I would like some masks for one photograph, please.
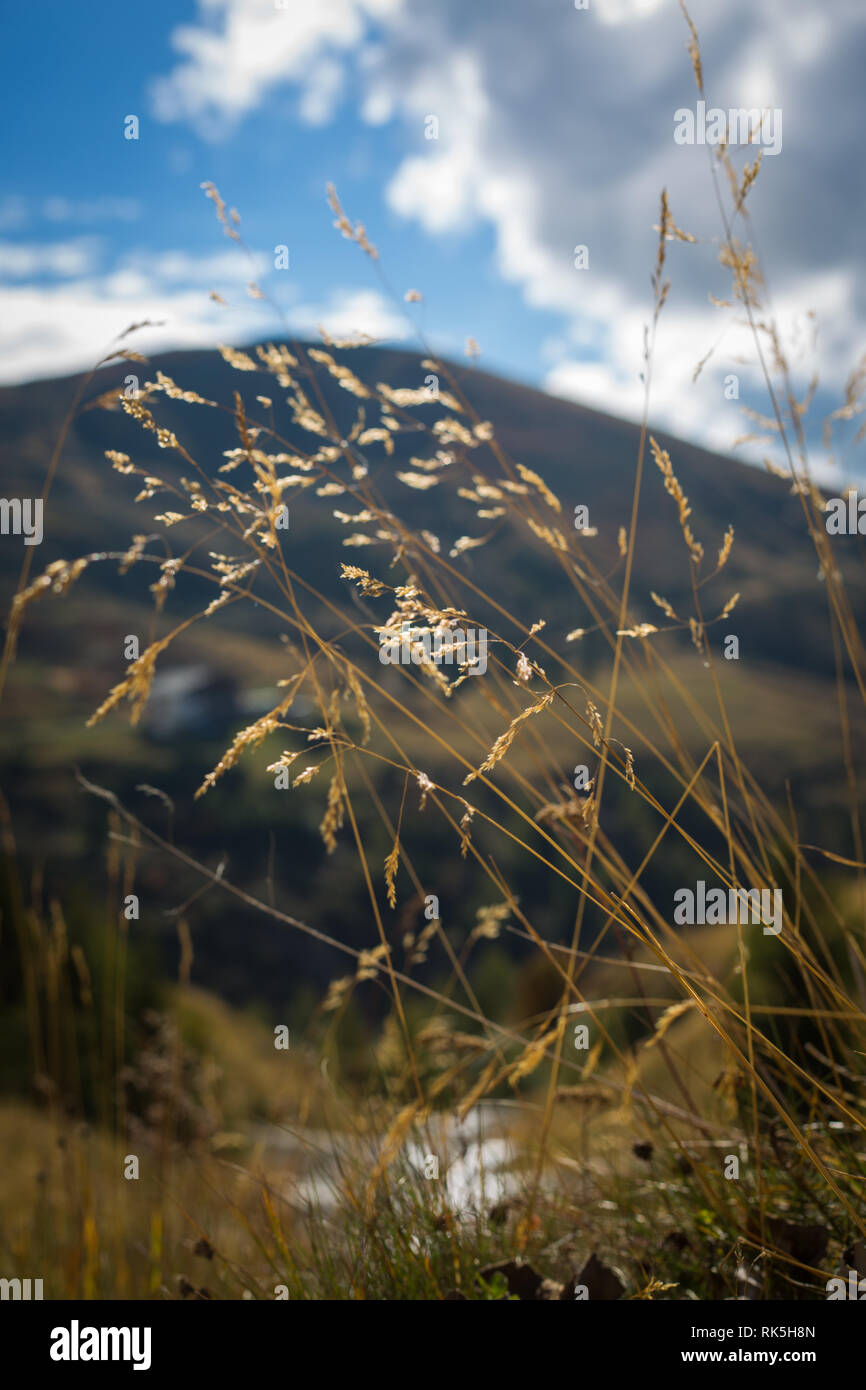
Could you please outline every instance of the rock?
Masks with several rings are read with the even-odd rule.
[[[817,1267],[826,1253],[830,1233],[828,1228],[821,1224],[799,1224],[777,1217],[768,1219],[766,1226],[771,1239],[777,1248],[802,1264]]]
[[[625,1284],[617,1271],[605,1264],[594,1252],[589,1258],[578,1275],[566,1283],[560,1296],[561,1300],[574,1300],[577,1286],[586,1286],[589,1300],[612,1301],[619,1299],[625,1291]]]
[[[487,1266],[479,1271],[479,1277],[488,1280],[498,1274],[504,1278],[510,1295],[515,1295],[522,1301],[535,1300],[542,1296],[541,1291],[545,1281],[529,1264],[522,1261],[510,1260]]]

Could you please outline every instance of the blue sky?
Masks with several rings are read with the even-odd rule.
[[[140,335],[140,349],[246,341],[282,331],[270,310],[245,292],[253,277],[280,303],[293,332],[363,333],[409,343],[414,318],[437,351],[460,357],[471,334],[486,367],[633,419],[640,413],[642,331],[648,315],[660,190],[666,185],[677,222],[699,238],[696,246],[670,245],[671,293],[662,318],[652,412],[657,423],[723,450],[748,431],[741,404],[767,409],[741,315],[708,302],[729,295],[730,276],[718,265],[719,224],[705,150],[674,143],[674,111],[697,99],[677,0],[554,0],[189,0],[154,0],[128,11],[103,1],[14,5],[3,4],[0,108],[5,150],[0,197],[0,382],[59,375],[87,367],[133,319],[164,319],[164,327]],[[711,104],[781,109],[785,139],[777,156],[766,154],[752,195],[754,225],[799,392],[819,369],[817,407],[832,410],[864,347],[862,131],[866,12],[861,0],[833,0],[819,9],[804,0],[693,0]],[[334,231],[323,191],[328,180],[379,249],[384,282],[364,255]],[[253,267],[223,234],[199,185],[207,178],[240,213]],[[732,372],[741,379],[740,401],[727,400],[723,385]],[[273,269],[274,247],[289,246],[290,270]],[[128,115],[139,117],[139,140],[123,139]],[[577,244],[588,246],[589,268],[574,268]],[[418,307],[402,303],[410,287],[425,296]],[[756,457],[772,448],[758,441],[742,451]],[[733,152],[740,169],[755,147]],[[693,368],[713,350],[696,382]]]
[[[359,120],[351,88],[327,124],[304,117],[300,90],[287,82],[235,124],[160,120],[154,116],[153,83],[177,63],[170,37],[198,14],[196,4],[151,0],[136,18],[131,42],[118,41],[117,6],[89,0],[84,43],[79,12],[49,4],[49,16],[20,5],[3,16],[9,42],[0,105],[9,152],[0,199],[0,246],[9,254],[14,246],[33,248],[18,274],[0,273],[13,286],[29,282],[51,288],[94,272],[144,272],[171,293],[154,292],[151,317],[167,319],[166,334],[150,336],[149,342],[198,340],[197,326],[175,321],[175,296],[193,276],[217,341],[227,316],[208,306],[208,291],[215,288],[242,310],[228,321],[242,324],[248,337],[277,328],[262,305],[248,303],[249,264],[222,234],[199,184],[211,179],[241,215],[245,243],[263,256],[257,277],[300,327],[314,328],[317,315],[341,328],[339,305],[382,291],[364,258],[334,230],[324,190],[331,180],[353,220],[364,220],[381,253],[382,267],[398,295],[419,284],[436,288],[413,313],[439,349],[461,356],[468,336],[485,337],[492,347],[488,365],[537,380],[543,340],[557,329],[560,316],[527,307],[518,287],[504,283],[493,265],[494,233],[482,223],[435,235],[399,216],[382,197],[387,171],[398,167],[408,144],[397,121],[376,127]],[[2,378],[45,375],[90,361],[75,350],[16,353],[11,343]],[[357,326],[412,332],[400,319],[408,310],[383,298],[379,317],[361,298]],[[290,273],[275,272],[268,263],[278,243],[290,247]],[[139,141],[122,138],[128,114],[140,117]],[[63,245],[75,275],[65,275],[51,250]],[[174,272],[169,258],[180,251]]]

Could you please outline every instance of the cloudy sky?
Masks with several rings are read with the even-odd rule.
[[[461,358],[467,336],[478,340],[484,366],[616,414],[640,417],[643,328],[649,316],[660,190],[666,186],[677,223],[698,239],[668,250],[672,286],[659,331],[651,415],[670,430],[726,450],[748,429],[741,405],[767,410],[740,313],[710,304],[729,297],[730,275],[718,263],[720,226],[706,147],[675,142],[675,112],[697,99],[679,0],[549,0],[150,0],[138,7],[47,0],[39,5],[5,5],[0,108],[5,149],[0,197],[0,383],[68,373],[90,365],[132,320],[165,321],[139,338],[140,348],[238,343],[283,331],[271,308],[250,298],[245,286],[255,278],[280,305],[293,332],[363,333],[410,343],[419,325],[434,350]],[[866,347],[863,259],[866,7],[862,0],[692,0],[710,106],[780,110],[781,150],[766,154],[750,200],[755,241],[767,271],[769,302],[782,328],[799,390],[820,370],[815,418],[837,405],[847,377]],[[334,231],[323,191],[328,180],[380,250],[380,271]],[[250,259],[223,235],[199,186],[211,179],[240,214]],[[850,426],[839,438],[845,468],[857,467]],[[726,399],[725,379],[734,372],[741,381],[740,401]],[[274,268],[276,246],[289,247],[289,269]],[[575,268],[575,246],[587,247],[588,267]],[[138,118],[138,140],[124,138],[130,115]],[[402,302],[409,287],[423,292],[420,306]],[[735,151],[739,168],[755,147]],[[713,349],[696,383],[693,369]]]

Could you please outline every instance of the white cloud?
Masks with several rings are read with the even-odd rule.
[[[410,327],[403,315],[376,290],[363,289],[353,290],[342,289],[333,291],[324,305],[300,305],[291,311],[290,320],[296,333],[315,336],[320,325],[330,337],[350,338],[358,334],[364,334],[381,341],[398,341],[406,337]]]
[[[164,326],[143,330],[129,339],[127,345],[145,353],[165,348],[214,347],[221,342],[244,342],[275,331],[273,321],[256,314],[254,307],[221,308],[199,291],[162,290],[137,272],[121,272],[61,286],[0,286],[0,382],[5,384],[76,373],[90,368],[107,353],[117,338],[134,322],[165,320]]]
[[[60,283],[10,284],[10,264],[23,278],[32,273],[45,274],[44,247],[16,247],[17,260],[0,244],[0,263],[7,273],[7,283],[0,282],[0,382],[6,384],[82,371],[92,367],[131,323],[147,320],[158,325],[138,332],[128,345],[146,353],[178,348],[214,347],[223,342],[239,345],[270,336],[285,337],[287,321],[292,333],[316,337],[319,324],[334,337],[351,337],[362,332],[378,340],[396,341],[406,335],[408,324],[377,290],[350,288],[333,291],[324,303],[292,306],[293,288],[289,285],[278,298],[286,313],[282,319],[266,302],[252,300],[246,295],[247,263],[229,251],[198,258],[181,251],[133,253],[116,265],[95,273],[88,263],[85,273]],[[268,264],[263,256],[250,269],[262,275]],[[213,288],[226,299],[219,305],[208,294]]]
[[[96,265],[100,244],[96,238],[82,238],[72,241],[47,243],[0,242],[0,273],[4,277],[14,279],[26,279],[47,275],[70,278],[80,277],[90,272]]]
[[[10,194],[0,198],[0,229],[7,230],[41,222],[92,225],[113,221],[133,222],[141,217],[141,203],[135,198],[105,196],[92,199],[75,199],[54,195],[39,199],[34,199],[15,194]]]
[[[610,26],[622,25],[645,18],[651,15],[662,6],[665,0],[596,0],[596,6],[599,19],[602,24]]]
[[[335,100],[336,54],[355,67],[359,114],[369,125],[400,118],[408,146],[386,186],[389,206],[433,235],[452,234],[484,221],[494,229],[496,266],[532,306],[561,314],[568,348],[546,377],[550,388],[632,416],[643,393],[639,379],[660,189],[667,186],[676,220],[703,241],[698,247],[671,247],[673,290],[664,311],[653,381],[652,416],[674,429],[722,445],[743,430],[718,403],[725,373],[737,356],[755,357],[748,335],[708,304],[707,289],[727,298],[730,277],[717,266],[718,224],[705,150],[677,147],[673,140],[673,112],[696,98],[680,7],[657,0],[595,0],[586,11],[559,0],[497,0],[496,6],[470,5],[461,0],[326,0],[266,16],[256,0],[202,0],[203,24],[179,31],[174,42],[188,57],[158,88],[158,109],[165,118],[239,115],[262,104],[275,84],[296,83],[305,120],[326,120]],[[856,275],[866,194],[845,171],[858,166],[866,17],[860,0],[837,0],[832,24],[807,0],[693,1],[711,103],[784,107],[783,157],[766,161],[753,195],[761,241],[772,273],[774,301],[793,318],[821,305],[833,315],[822,336],[823,369],[838,387],[857,355],[866,319],[866,295]],[[722,332],[722,345],[693,386],[691,372]],[[590,270],[575,271],[572,252],[578,243],[590,249]],[[427,116],[439,120],[438,140],[424,140]]]
[[[712,310],[712,318],[702,307],[670,303],[660,318],[652,378],[651,418],[684,437],[691,438],[719,451],[730,451],[734,442],[757,428],[743,407],[760,396],[765,382],[755,354],[753,336],[744,315],[736,310]],[[801,313],[803,301],[814,307],[816,320],[823,324],[820,361],[827,378],[841,380],[850,368],[849,347],[857,339],[858,323],[853,308],[855,281],[853,273],[818,270],[789,292],[776,297],[775,308],[796,389],[804,395],[815,365],[813,347],[814,323]],[[596,362],[577,355],[561,340],[556,347],[557,360],[547,373],[544,384],[550,392],[640,423],[644,407],[642,317],[638,309],[625,309],[610,320],[605,360]],[[779,457],[773,438],[737,449],[744,458]],[[737,377],[738,396],[730,399],[725,391],[731,377]],[[705,351],[712,353],[695,381],[694,374]]]
[[[128,257],[124,263],[125,267],[137,271],[158,282],[202,285],[211,288],[234,287],[236,292],[255,277],[264,277],[271,264],[263,253],[251,253],[250,259],[241,256],[237,249],[228,249],[206,255],[198,255],[176,250],[155,253],[140,251]]]
[[[75,243],[0,245],[0,381],[8,383],[81,371],[94,365],[131,323],[149,320],[162,326],[142,331],[131,345],[144,352],[168,348],[213,347],[222,341],[243,342],[281,330],[276,315],[267,305],[249,298],[245,287],[254,272],[260,275],[269,267],[265,257],[254,258],[252,266],[231,250],[196,257],[181,251],[132,252],[112,266],[98,265],[99,242],[90,239]],[[48,273],[68,277],[58,284],[43,281]],[[211,289],[224,296],[223,306],[210,299]]]
[[[39,206],[39,212],[46,221],[98,224],[107,221],[118,221],[133,222],[141,217],[141,203],[135,198],[107,196],[89,200],[80,200],[53,196],[43,200]]]
[[[333,50],[344,51],[357,47],[371,18],[385,18],[399,7],[401,0],[315,0],[315,4],[288,0],[282,7],[261,4],[261,0],[204,0],[201,10],[205,25],[187,25],[174,30],[171,43],[184,59],[168,76],[158,79],[151,88],[154,110],[161,120],[191,119],[203,133],[212,134],[228,129],[237,118],[259,106],[267,93],[278,84],[296,83],[307,89],[302,105],[303,117],[316,123],[331,106],[333,95]],[[325,64],[325,77],[315,66]]]
[[[303,120],[310,125],[324,125],[332,118],[336,108],[344,71],[340,64],[330,59],[324,59],[312,68],[310,77],[303,92],[300,107],[300,113]]]

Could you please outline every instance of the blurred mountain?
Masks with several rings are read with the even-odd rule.
[[[124,638],[133,633],[145,643],[215,596],[207,582],[182,578],[154,626],[151,566],[138,565],[122,577],[115,561],[92,564],[67,597],[40,602],[28,614],[0,719],[2,781],[24,851],[85,893],[93,864],[104,851],[105,807],[77,789],[74,768],[104,784],[210,864],[225,856],[229,875],[266,899],[274,889],[284,909],[357,944],[371,944],[369,907],[358,908],[355,851],[348,841],[328,858],[317,831],[322,797],[275,802],[262,787],[263,756],[246,761],[200,802],[191,795],[240,727],[276,701],[276,685],[288,673],[282,625],[262,606],[230,605],[208,623],[196,624],[160,664],[159,697],[175,724],[154,731],[153,719],[132,731],[122,711],[90,731],[84,721],[125,671]],[[711,572],[727,526],[735,527],[734,551],[721,575],[700,592],[704,616],[713,618],[736,590],[741,596],[734,613],[712,632],[719,658],[728,632],[739,636],[740,660],[718,662],[739,753],[781,804],[788,781],[800,813],[800,834],[850,853],[848,813],[839,798],[841,755],[833,644],[825,593],[799,499],[785,480],[656,432],[690,501],[692,530],[705,547],[704,572]],[[277,432],[307,451],[316,446],[293,425],[283,390],[268,375],[234,370],[216,352],[184,352],[102,370],[88,389],[61,456],[46,512],[44,542],[33,550],[31,579],[55,558],[126,549],[134,533],[163,534],[152,516],[179,503],[162,495],[135,505],[141,481],[112,470],[104,451],[119,450],[160,478],[190,476],[191,467],[123,412],[88,407],[132,374],[151,381],[159,368],[181,387],[222,405],[221,410],[156,396],[152,407],[211,478],[236,444],[235,391],[251,420],[269,418],[257,396],[272,398]],[[637,426],[465,366],[450,366],[462,390],[510,458],[537,472],[562,502],[557,524],[570,529],[575,506],[586,506],[597,533],[582,550],[618,595],[623,578],[616,536],[629,523],[639,439]],[[483,521],[450,480],[426,492],[411,492],[394,476],[415,455],[430,457],[429,435],[397,434],[393,457],[373,443],[369,481],[411,527],[435,533],[446,556],[458,536],[496,532],[489,544],[454,560],[455,567],[526,624],[545,618],[544,639],[604,684],[609,654],[599,634],[564,649],[565,633],[595,622],[546,544],[509,519]],[[283,997],[290,982],[340,973],[332,954],[246,913],[243,959],[237,955],[237,909],[213,892],[201,901],[207,937],[197,956],[198,979],[232,997]],[[313,488],[287,493],[292,516],[285,549],[294,572],[342,606],[359,601],[339,575],[340,561],[356,563],[394,583],[403,577],[387,545],[347,550],[342,543],[352,529],[333,517],[333,509],[358,510],[351,497],[319,498]],[[685,617],[694,611],[687,556],[673,503],[647,450],[631,591],[631,620],[666,625],[650,593],[662,594]],[[37,497],[77,383],[66,379],[0,389],[0,446],[5,497]],[[364,381],[418,389],[431,371],[414,353],[377,348],[333,352]],[[657,638],[683,689],[714,710],[709,676],[686,631]],[[175,554],[197,540],[203,566],[209,549],[228,550],[207,515],[167,533]],[[20,537],[0,537],[0,608],[7,613],[25,551]],[[866,615],[856,539],[837,538],[836,550],[858,621]],[[360,403],[321,369],[316,380],[341,429],[349,434]],[[463,921],[489,894],[459,859],[449,879]],[[645,843],[649,831],[633,803],[610,811],[626,855]],[[183,897],[171,862],[145,868],[159,912]],[[453,844],[427,815],[421,870],[453,853]],[[702,756],[708,738],[684,710],[669,704],[667,717]],[[623,677],[620,704],[638,724],[645,724],[640,680]],[[543,886],[547,931],[556,938],[562,903]],[[865,723],[852,700],[851,736],[855,757],[866,750]],[[368,805],[371,862],[389,851]],[[470,458],[494,479],[500,467],[484,444]],[[435,777],[439,753],[426,745],[417,761]],[[389,609],[359,604],[360,622],[373,622]],[[438,405],[412,411],[430,425],[444,413]],[[500,616],[470,609],[473,623],[493,626]],[[159,787],[175,803],[170,810],[141,787]],[[535,894],[530,864],[521,890],[529,903]],[[247,487],[246,464],[227,477]],[[563,777],[577,758],[563,746]],[[367,408],[367,426],[378,424],[377,410]],[[458,698],[474,701],[471,681]]]
[[[835,670],[825,591],[806,531],[800,500],[782,479],[656,432],[690,501],[692,530],[705,546],[704,570],[710,570],[727,525],[735,526],[735,545],[718,597],[742,592],[733,629],[740,636],[741,658],[828,676]],[[590,553],[605,573],[615,565],[618,528],[629,523],[639,432],[636,425],[460,365],[451,369],[482,419],[490,420],[506,453],[539,473],[563,503],[562,525],[570,527],[574,506],[585,505],[600,536]],[[170,474],[174,461],[139,424],[120,413],[85,409],[71,429],[46,517],[46,539],[33,560],[41,562],[104,548],[121,549],[132,530],[146,529],[147,506],[134,508],[135,482],[112,471],[103,451],[118,448],[162,477]],[[549,635],[582,625],[570,585],[550,588],[550,551],[521,530],[503,525],[492,548],[465,555],[460,563],[476,580],[494,580],[497,597],[518,616],[536,618],[541,594]],[[0,388],[0,430],[5,496],[38,496],[52,446],[76,386],[73,379]],[[660,615],[649,596],[652,590],[691,611],[688,564],[676,523],[676,509],[647,450],[632,587],[636,621],[655,621]],[[88,395],[91,400],[133,373],[150,380],[157,366],[183,387],[230,408],[238,390],[252,419],[265,415],[255,396],[273,396],[279,433],[310,449],[310,436],[301,436],[277,398],[285,394],[264,374],[236,372],[215,352],[167,353],[148,366],[128,362],[101,372]],[[474,524],[473,535],[484,529],[450,487],[410,495],[392,476],[419,445],[403,434],[389,459],[374,445],[373,480],[386,499],[399,499],[402,515],[451,542]],[[320,500],[292,494],[291,548],[296,568],[330,593],[342,592],[333,548],[346,534]],[[230,413],[157,398],[155,409],[207,471],[216,472],[224,450],[238,445]],[[418,388],[429,373],[415,354],[375,347],[336,353],[363,381]],[[358,404],[321,370],[319,382],[339,422],[349,430]],[[0,584],[14,582],[21,559],[21,544],[6,539],[0,549]],[[117,594],[116,576],[106,568],[91,580]],[[429,423],[443,413],[437,406],[412,412]],[[500,472],[482,449],[487,472]]]

